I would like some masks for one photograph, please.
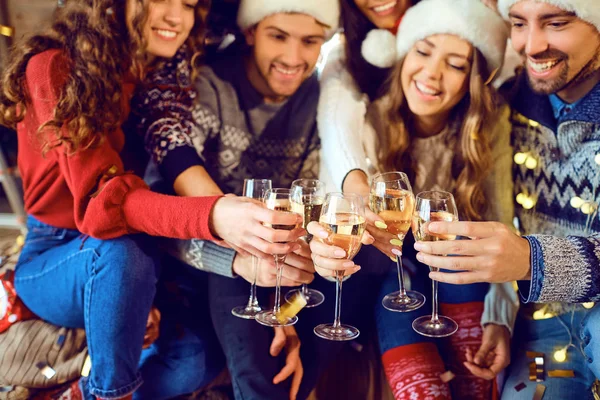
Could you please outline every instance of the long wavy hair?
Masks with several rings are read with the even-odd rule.
[[[125,76],[130,74],[140,80],[149,61],[145,51],[146,45],[143,33],[148,11],[148,1],[136,0],[143,4],[142,12],[133,19],[131,31],[127,28],[125,0],[69,0],[63,8],[57,10],[51,27],[45,32],[31,36],[15,47],[9,64],[4,74],[0,89],[0,124],[15,129],[17,124],[23,119],[31,100],[26,86],[26,71],[29,60],[36,55],[51,49],[59,49],[64,53],[70,75],[61,89],[52,119],[41,126],[34,134],[40,142],[44,154],[50,149],[62,145],[70,153],[96,145],[104,139],[105,133],[117,129],[124,117],[122,107],[122,83]],[[186,43],[194,65],[202,48],[206,17],[211,0],[200,0],[195,10],[195,22]]]
[[[489,73],[485,59],[479,51],[475,49],[469,80],[468,92],[452,111],[450,119],[461,123],[451,171],[457,182],[455,190],[457,205],[463,212],[463,217],[472,221],[482,220],[486,205],[481,184],[490,172],[491,164],[491,152],[488,134],[495,120],[496,93],[493,88],[485,83]],[[413,122],[413,118],[406,102],[401,82],[403,62],[399,62],[393,68],[386,87],[388,88],[380,115],[384,128],[379,134],[380,144],[378,158],[379,165],[386,171],[401,170],[410,172],[409,176],[413,181],[415,168],[409,152]]]
[[[341,25],[343,29],[345,37],[345,55],[347,68],[362,93],[367,94],[372,102],[382,94],[381,87],[386,80],[390,73],[390,69],[376,67],[369,63],[362,57],[361,48],[363,42],[370,31],[377,28],[360,10],[357,6],[354,0],[341,0]],[[412,6],[421,0],[410,0]]]

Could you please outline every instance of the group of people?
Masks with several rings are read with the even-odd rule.
[[[383,368],[395,399],[532,399],[537,387],[530,379],[530,351],[545,354],[545,370],[573,370],[573,378],[544,376],[545,399],[593,398],[592,387],[600,372],[600,310],[589,305],[600,297],[600,221],[598,217],[600,160],[600,2],[590,0],[241,0],[237,15],[238,35],[209,50],[204,47],[210,4],[205,0],[69,0],[57,13],[50,29],[18,44],[4,75],[0,95],[0,123],[18,131],[18,167],[23,181],[28,233],[11,282],[19,299],[34,315],[56,326],[85,329],[91,372],[77,383],[85,399],[169,399],[205,387],[227,366],[236,399],[306,399],[344,344],[315,337],[313,327],[330,319],[336,292],[330,277],[344,270],[343,321],[376,332]],[[405,171],[415,192],[442,190],[455,194],[461,222],[433,222],[427,227],[432,233],[467,239],[416,243],[408,236],[401,246],[380,217],[367,209],[362,250],[350,261],[343,250],[327,244],[328,231],[316,222],[289,231],[274,228],[302,223],[301,215],[266,209],[261,202],[242,196],[245,178],[271,179],[273,187],[288,188],[296,178],[320,179],[330,191],[370,195],[370,179],[379,172]],[[300,311],[297,325],[272,329],[232,315],[230,309],[245,303],[254,276],[252,256],[261,259],[257,277],[259,301],[268,306],[276,276],[273,256],[286,254],[282,286],[293,287],[308,283],[325,294],[325,304]],[[444,339],[427,338],[412,331],[411,321],[428,313],[428,306],[406,314],[384,310],[381,298],[398,288],[397,257],[402,257],[411,288],[427,294],[431,280],[439,281],[440,310],[459,324],[458,332]],[[337,43],[324,58],[323,45],[336,35]],[[300,238],[308,233],[315,236],[308,247]]]

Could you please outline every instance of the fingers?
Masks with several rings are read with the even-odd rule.
[[[314,255],[326,258],[336,259],[340,259],[346,257],[346,252],[339,247],[329,245],[325,243],[320,240],[312,240],[310,244],[311,255],[314,261]]]
[[[284,277],[292,283],[291,286],[296,286],[305,283],[307,284],[312,282],[314,279],[314,274],[301,269],[292,267],[287,264],[282,273]],[[289,286],[291,285],[284,285],[282,281],[282,286]]]
[[[493,252],[495,240],[487,239],[482,239],[478,240],[455,240],[447,241],[425,242],[416,242],[414,245],[415,250],[424,253],[434,255],[449,255],[472,256],[479,256],[488,254]]]
[[[373,245],[379,250],[390,258],[394,258],[395,256],[392,251],[394,248],[398,249],[398,245],[393,245],[390,241],[399,239],[395,236],[373,225],[367,228],[370,233],[374,239]]]
[[[483,365],[487,358],[489,353],[495,348],[495,342],[486,338],[485,333],[481,345],[474,357],[473,362],[478,365]]]
[[[438,256],[425,253],[418,253],[417,258],[420,262],[431,267],[439,268],[456,271],[475,271],[482,268],[482,264],[486,259],[482,257],[460,257]]]
[[[474,376],[487,380],[491,380],[495,378],[496,374],[490,370],[489,369],[480,367],[475,364],[474,364],[470,362],[466,361],[462,363]]]
[[[274,357],[278,356],[283,348],[285,347],[286,343],[286,336],[283,330],[283,328],[279,327],[275,327],[274,330],[275,334],[272,342],[270,348],[270,355]]]
[[[303,376],[303,366],[301,360],[299,358],[298,363],[292,382],[290,389],[290,400],[296,400]]]
[[[311,254],[310,245],[304,240],[301,239],[296,242],[300,245],[300,249],[299,249],[294,252],[298,255],[307,259],[311,259]]]
[[[472,272],[446,273],[437,271],[439,272],[430,272],[429,275],[430,279],[446,283],[458,285],[468,284],[472,283],[485,282],[485,280],[478,273]]]
[[[311,259],[310,254],[308,258],[299,255],[295,253],[291,253],[286,256],[285,262],[287,267],[291,267],[308,273],[312,275],[314,272],[314,266],[312,258]]]
[[[270,210],[265,207],[253,206],[251,211],[254,218],[262,224],[271,225],[295,225],[297,226],[302,224],[303,220],[301,215],[294,213],[279,211]]]
[[[504,225],[496,222],[468,222],[462,221],[460,222],[432,222],[427,226],[430,233],[441,235],[448,235],[463,236],[473,238],[484,238],[493,236],[499,233],[503,229]]]

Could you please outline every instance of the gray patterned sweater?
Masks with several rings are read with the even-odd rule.
[[[569,111],[556,120],[548,97],[533,93],[523,78],[513,100],[513,148],[520,154],[515,157],[514,173],[515,183],[515,195],[520,206],[516,210],[521,230],[530,243],[531,250],[532,276],[530,282],[519,282],[522,299],[526,302],[561,302],[576,303],[600,300],[600,222],[597,211],[599,198],[600,162],[600,83]]]
[[[316,75],[311,76],[299,88],[295,94],[282,103],[268,105],[247,79],[243,53],[234,47],[221,56],[215,63],[202,67],[193,87],[188,87],[190,80],[189,67],[184,58],[175,59],[151,77],[151,84],[136,96],[142,118],[137,130],[144,134],[146,148],[161,175],[166,181],[167,187],[171,188],[176,177],[191,166],[202,164],[224,193],[242,195],[244,179],[253,178],[271,179],[274,187],[290,187],[293,180],[300,178],[317,178],[318,174],[320,143],[316,125],[316,111],[319,92],[319,86]],[[186,241],[176,240],[170,248],[172,254],[194,267],[227,276],[233,276],[232,265],[235,254],[233,250],[221,247],[211,242],[196,240]]]

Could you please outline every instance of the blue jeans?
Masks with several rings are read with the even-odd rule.
[[[43,319],[55,325],[73,328],[86,328],[88,349],[93,365],[87,384],[92,395],[104,398],[118,398],[130,394],[141,385],[142,381],[138,368],[147,319],[154,297],[159,267],[155,257],[148,252],[142,241],[150,239],[143,236],[127,236],[111,240],[99,240],[81,235],[78,231],[52,227],[37,220],[30,216],[27,221],[28,233],[24,247],[15,270],[15,287],[22,300],[32,311]]]
[[[275,386],[271,381],[285,364],[285,351],[278,357],[270,357],[269,349],[273,336],[273,329],[261,325],[252,320],[246,320],[234,317],[230,312],[233,307],[246,304],[249,296],[249,283],[240,278],[232,279],[211,274],[209,278],[210,304],[213,323],[227,360],[236,400],[276,400],[289,398],[290,379]],[[304,374],[297,399],[306,399],[316,384],[319,378],[344,344],[318,338],[312,331],[315,326],[322,323],[331,323],[334,317],[335,283],[316,276],[310,287],[322,291],[325,296],[325,302],[317,307],[302,310],[298,315],[299,320],[295,327],[301,341],[301,357],[304,369]],[[367,332],[372,324],[372,312],[375,299],[382,276],[375,273],[369,273],[368,263],[390,262],[388,258],[372,246],[365,246],[355,258],[355,262],[364,268],[343,283],[342,310],[341,321],[358,327],[362,332],[357,341],[365,340]],[[270,296],[274,293],[274,288],[258,288],[259,303],[264,306],[268,305]]]
[[[586,316],[582,323],[583,328],[582,331],[581,338],[588,365],[591,370],[595,375],[597,379],[600,379],[600,306],[596,305]]]
[[[166,256],[163,260],[164,269],[159,285],[155,303],[161,312],[160,336],[156,342],[142,352],[140,367],[144,383],[134,394],[134,400],[158,400],[174,398],[181,395],[191,393],[209,384],[225,368],[225,360],[211,322],[208,304],[208,288],[207,275],[188,267],[182,267],[181,262]]]
[[[554,318],[542,320],[531,320],[520,313],[516,323],[512,344],[512,354],[511,363],[507,370],[507,377],[502,394],[502,400],[530,400],[533,396],[537,383],[529,380],[529,365],[533,360],[526,356],[527,351],[541,352],[545,354],[545,371],[558,369],[567,370],[574,370],[575,378],[551,378],[546,376],[542,384],[546,387],[544,400],[568,400],[572,399],[583,400],[593,399],[590,388],[595,379],[581,350],[581,343],[579,339],[582,328],[582,322],[588,311],[580,307],[577,311],[569,312]],[[554,361],[553,354],[569,343],[570,336],[572,336],[574,347],[569,348],[565,362]],[[518,392],[514,388],[522,381],[527,387]]]

